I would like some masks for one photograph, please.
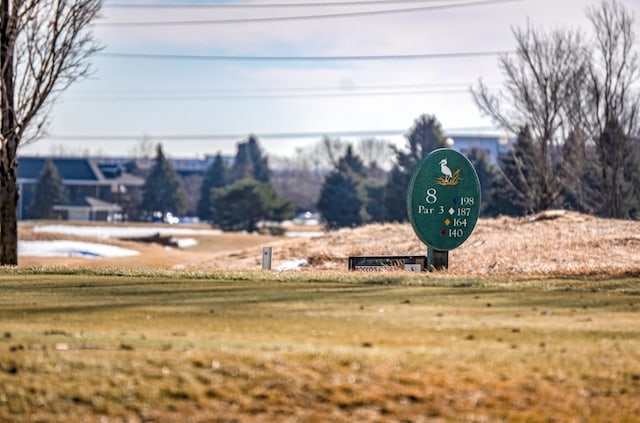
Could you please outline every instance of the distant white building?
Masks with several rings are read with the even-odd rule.
[[[507,154],[511,147],[513,140],[505,136],[493,135],[469,135],[455,134],[449,136],[453,141],[451,148],[461,153],[466,155],[470,153],[472,149],[478,149],[486,151],[490,158],[491,163],[496,164],[499,157]]]

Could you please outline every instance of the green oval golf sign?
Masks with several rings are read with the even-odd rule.
[[[435,249],[446,251],[459,247],[469,237],[475,226],[479,215],[480,205],[480,185],[475,169],[469,160],[463,155],[452,149],[445,148],[432,151],[419,165],[409,185],[407,199],[407,207],[409,218],[416,234],[422,242]]]

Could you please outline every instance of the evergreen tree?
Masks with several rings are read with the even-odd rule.
[[[427,115],[421,115],[415,122],[407,135],[409,151],[408,156],[403,159],[408,168],[412,165],[414,170],[419,162],[432,151],[441,148],[447,147],[447,137],[440,123],[435,116]]]
[[[240,181],[244,179],[248,179],[253,177],[253,165],[249,149],[248,143],[239,143],[237,147],[237,151],[236,156],[231,169],[231,178],[232,182],[236,182]]]
[[[420,161],[435,149],[447,147],[447,138],[439,122],[434,116],[422,115],[417,119],[407,135],[407,151],[396,150],[396,163],[392,169],[385,190],[384,199],[385,220],[402,222],[408,220],[406,205],[407,190],[410,181]]]
[[[293,217],[294,213],[294,206],[292,202],[278,195],[270,184],[263,183],[252,179],[247,178],[222,188],[215,188],[211,191],[212,195],[212,210],[214,223],[224,230],[244,230],[248,232],[256,232],[259,221],[268,220],[280,221]]]
[[[336,169],[327,176],[323,185],[318,203],[318,209],[326,222],[328,227],[332,229],[343,227],[357,226],[362,224],[361,210],[363,203],[358,192],[358,185],[352,173],[344,170]]]
[[[598,160],[598,170],[600,174],[600,197],[603,201],[605,216],[616,218],[627,218],[638,210],[638,195],[640,191],[639,184],[640,180],[639,175],[638,147],[625,132],[617,119],[611,119],[608,123],[597,144]]]
[[[235,182],[248,178],[256,180],[260,182],[270,183],[271,173],[268,163],[268,158],[264,155],[256,137],[251,135],[247,141],[239,143],[237,153],[231,171],[231,179]]]
[[[368,179],[363,182],[362,187],[364,191],[364,196],[365,200],[364,209],[366,213],[363,220],[367,223],[372,222],[384,222],[384,201],[385,185],[372,179]]]
[[[637,175],[640,163],[637,151],[637,141],[633,141],[639,130],[640,97],[637,90],[637,83],[639,72],[637,46],[635,45],[636,35],[634,30],[637,26],[634,14],[624,6],[622,2],[614,0],[602,1],[599,6],[587,9],[587,15],[593,27],[594,35],[593,49],[589,51],[587,73],[587,101],[580,110],[583,114],[586,132],[591,134],[591,141],[595,145],[601,200],[604,206],[604,212],[607,217],[618,218],[627,218],[638,203],[638,184]]]
[[[594,149],[585,142],[585,137],[579,136],[575,131],[568,135],[561,149],[561,159],[554,170],[561,185],[559,204],[564,208],[590,214],[602,214],[604,206],[601,198],[597,168],[597,160]]]
[[[500,158],[502,171],[494,181],[490,194],[494,201],[495,208],[497,213],[511,215],[525,215],[547,209],[542,204],[540,168],[536,165],[539,154],[537,150],[538,146],[533,140],[528,127],[523,127],[520,132],[515,143],[507,155]]]
[[[155,162],[150,171],[143,186],[143,192],[141,208],[148,213],[161,212],[163,216],[168,212],[179,215],[184,213],[185,208],[184,195],[178,175],[170,161],[165,158],[162,147],[159,143],[156,152]]]
[[[29,210],[31,217],[38,219],[51,219],[57,217],[53,209],[54,205],[65,204],[67,200],[64,188],[64,184],[53,161],[49,157],[45,163],[34,188],[33,198]]]
[[[220,188],[226,186],[228,182],[228,169],[220,153],[218,153],[205,172],[200,191],[200,197],[197,208],[198,217],[203,221],[212,221],[211,198],[211,190],[214,188]]]
[[[623,181],[622,194],[623,198],[622,213],[622,217],[636,220],[640,220],[640,143],[636,138],[635,142],[629,145],[629,156],[635,157],[626,161],[623,170]]]
[[[480,216],[494,216],[497,214],[493,199],[491,194],[492,192],[491,188],[499,172],[496,166],[490,162],[489,155],[485,149],[473,148],[467,155],[468,159],[473,165],[477,174],[481,189],[481,197]]]
[[[264,155],[256,137],[252,135],[247,140],[249,157],[250,157],[253,169],[252,170],[252,178],[260,182],[270,183],[271,176],[271,172],[269,168],[268,158]]]
[[[356,176],[361,178],[366,176],[366,169],[360,157],[354,154],[352,146],[348,145],[344,156],[339,160],[338,167],[340,169],[343,171],[350,171]]]
[[[378,222],[383,220],[383,203],[384,185],[374,178],[370,177],[369,170],[360,157],[354,153],[352,145],[348,145],[343,156],[337,160],[334,171],[326,177],[322,187],[317,207],[325,219],[329,228],[346,227],[355,226],[372,222]]]
[[[395,165],[391,170],[386,184],[384,189],[383,198],[383,215],[385,221],[396,222],[403,222],[408,219],[407,204],[407,190],[410,180],[410,175],[401,169],[400,165]]]

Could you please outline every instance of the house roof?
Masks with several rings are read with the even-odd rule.
[[[73,182],[84,184],[108,184],[119,183],[129,185],[142,185],[145,179],[124,172],[123,168],[105,167],[106,175],[102,170],[99,164],[94,159],[80,158],[52,158],[53,162],[56,167],[59,174],[65,183]],[[47,157],[18,157],[18,180],[35,182],[39,177],[45,164]]]
[[[78,180],[97,181],[103,178],[98,169],[90,163],[89,159],[75,158],[52,158],[53,162],[60,176],[64,180]],[[18,159],[18,178],[25,179],[37,179],[42,171],[47,158],[41,157],[22,157]]]

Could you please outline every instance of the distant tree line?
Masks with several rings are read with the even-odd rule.
[[[201,219],[208,221],[224,230],[244,230],[250,232],[256,232],[259,222],[270,221],[278,222],[293,217],[295,210],[295,206],[293,202],[278,193],[271,184],[271,171],[269,167],[268,159],[262,150],[255,136],[249,136],[247,141],[238,144],[237,155],[229,168],[219,153],[206,171],[200,190],[200,199],[198,203],[198,214]]]
[[[481,79],[471,93],[480,110],[513,136],[513,142],[507,154],[492,162],[487,151],[478,148],[467,153],[479,176],[482,192],[481,216],[510,215],[521,216],[553,208],[563,208],[611,218],[638,218],[640,207],[640,139],[638,129],[640,98],[635,87],[639,76],[637,58],[634,48],[633,17],[617,0],[611,0],[586,10],[595,34],[590,41],[581,31],[560,29],[548,33],[530,26],[512,30],[518,47],[514,53],[502,55],[498,62],[505,76],[504,88],[493,93]],[[450,146],[442,126],[434,115],[418,116],[405,136],[407,144],[401,149],[384,140],[364,139],[354,144],[336,139],[325,138],[309,149],[299,149],[294,158],[280,159],[275,172],[254,135],[239,143],[235,157],[229,164],[219,153],[204,174],[198,192],[185,196],[179,179],[159,147],[155,162],[146,179],[142,204],[143,210],[182,213],[185,209],[185,197],[197,197],[192,208],[201,219],[223,229],[256,231],[259,222],[287,220],[297,211],[320,211],[328,228],[350,227],[375,222],[403,222],[407,220],[406,200],[408,184],[419,163],[433,150]],[[42,183],[56,180],[49,165]],[[41,188],[41,193],[60,193],[55,186]],[[37,195],[33,203],[48,204]],[[43,206],[42,217],[52,212]]]
[[[516,53],[500,56],[499,63],[505,77],[504,88],[494,93],[481,81],[472,92],[478,107],[501,127],[517,135],[517,140],[508,156],[502,160],[498,173],[489,179],[489,191],[495,196],[510,198],[511,202],[496,203],[490,213],[527,214],[558,207],[614,218],[636,218],[640,205],[640,159],[638,131],[638,116],[640,100],[636,86],[639,74],[635,40],[633,15],[617,0],[609,0],[587,10],[594,36],[590,39],[578,30],[559,29],[549,32],[529,26],[513,31],[517,44]]]

